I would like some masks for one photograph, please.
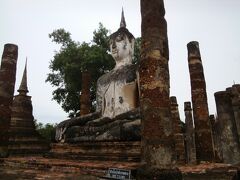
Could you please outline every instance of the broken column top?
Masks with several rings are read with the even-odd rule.
[[[2,58],[6,57],[10,57],[14,59],[17,59],[18,55],[18,47],[17,45],[8,43],[9,44],[5,44],[4,46],[4,50],[2,56]]]
[[[184,111],[191,111],[192,110],[191,106],[191,102],[187,101],[189,102],[184,102]]]
[[[172,104],[178,105],[177,100],[178,99],[174,96],[171,96],[170,99],[171,104],[174,105]]]
[[[229,94],[227,91],[219,91],[213,94],[215,95],[213,96],[218,97],[224,97]]]
[[[201,61],[201,56],[199,47],[199,43],[196,41],[192,41],[187,44],[188,54],[188,58],[189,60],[193,58],[199,58]]]

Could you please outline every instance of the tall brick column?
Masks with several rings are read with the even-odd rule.
[[[188,60],[190,76],[191,84],[192,103],[195,128],[196,155],[197,159],[197,161],[212,161],[214,157],[213,151],[213,147],[211,130],[211,126],[209,120],[209,115],[207,99],[206,86],[203,67],[199,48],[199,43],[195,41],[194,41],[187,44],[188,54]]]
[[[237,130],[234,115],[234,111],[233,113],[231,98],[229,92],[225,91],[221,91],[214,94],[216,103],[218,118],[218,122],[219,120],[221,131],[220,129],[221,145],[223,160],[226,163],[240,163],[240,144],[238,138]]]
[[[181,122],[179,113],[177,100],[175,96],[171,96],[170,98],[171,106],[171,116],[173,124],[174,139],[175,143],[175,150],[177,159],[177,163],[180,164],[184,164],[185,162],[185,157],[184,140],[183,133],[181,127]]]
[[[18,48],[16,45],[12,44],[5,44],[4,49],[2,56],[1,68],[0,69],[0,157],[4,157],[8,155],[8,131],[10,123],[11,115],[11,107],[13,99],[15,83],[16,75],[16,68],[18,53]]]
[[[185,121],[186,127],[186,145],[187,155],[186,159],[187,163],[191,164],[195,164],[196,162],[196,152],[195,139],[195,135],[193,123],[193,117],[192,113],[191,102],[184,102]]]
[[[142,169],[139,170],[139,179],[157,179],[161,176],[169,179],[175,179],[171,176],[177,176],[175,172],[165,173],[174,167],[175,161],[174,143],[173,138],[172,122],[170,116],[170,102],[169,91],[170,87],[169,82],[169,69],[168,62],[169,58],[167,30],[167,23],[164,17],[165,15],[164,0],[141,0],[141,9],[142,23],[141,28],[142,32],[141,57],[139,73],[140,87],[140,105],[142,116],[142,128],[141,151],[141,157]]]
[[[91,78],[91,74],[87,71],[83,72],[82,73],[82,89],[80,99],[80,115],[85,115],[90,113],[91,104],[90,97],[90,90]]]

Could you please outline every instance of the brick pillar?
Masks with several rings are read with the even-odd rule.
[[[185,121],[186,127],[186,145],[187,155],[186,159],[187,163],[192,164],[196,164],[196,152],[195,139],[195,135],[193,121],[192,110],[191,106],[191,102],[184,102]]]
[[[231,89],[232,101],[232,106],[234,114],[236,125],[238,133],[238,138],[240,143],[240,84],[235,84],[237,85],[233,85]]]
[[[4,157],[8,155],[8,132],[10,123],[11,115],[11,107],[13,99],[15,83],[16,75],[16,68],[18,53],[18,48],[16,45],[12,44],[5,44],[3,53],[2,55],[2,59],[0,71],[0,157]]]
[[[173,176],[177,175],[173,172],[171,168],[173,168],[175,163],[175,157],[172,124],[170,116],[170,104],[169,89],[170,89],[168,60],[169,60],[167,29],[167,23],[164,17],[165,13],[164,3],[163,0],[141,0],[141,9],[142,23],[141,28],[142,32],[141,57],[139,73],[140,91],[140,104],[142,119],[141,160],[142,167],[139,171],[139,179],[157,179],[161,176],[163,178],[173,179]]]
[[[209,118],[211,124],[212,132],[213,144],[214,154],[214,158],[216,162],[222,162],[221,153],[221,149],[220,151],[221,146],[220,143],[221,143],[219,135],[219,127],[214,115],[210,115]]]
[[[85,115],[90,113],[91,104],[90,97],[90,90],[91,78],[91,74],[87,71],[83,72],[82,73],[82,89],[80,99],[80,115]]]
[[[229,92],[223,91],[221,91],[214,94],[215,96],[216,105],[217,109],[218,119],[220,126],[221,130],[220,131],[221,141],[221,145],[223,157],[223,161],[226,163],[240,163],[240,147],[236,126],[233,109],[232,110],[232,105],[231,98]]]
[[[181,122],[179,113],[177,100],[175,96],[171,96],[173,97],[170,97],[171,107],[171,116],[173,124],[174,139],[175,143],[175,149],[177,161],[178,164],[184,164],[185,162],[185,157],[184,140],[183,133],[181,127]]]
[[[213,148],[212,137],[211,132],[211,128],[209,120],[209,115],[207,99],[206,86],[203,69],[201,57],[199,47],[199,43],[195,41],[194,41],[187,44],[188,52],[188,60],[190,76],[191,84],[192,103],[195,128],[196,155],[198,163],[200,161],[212,161],[214,157]]]

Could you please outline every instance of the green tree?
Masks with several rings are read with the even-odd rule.
[[[44,124],[40,122],[38,124],[37,121],[35,121],[35,124],[37,132],[44,138],[50,142],[51,142],[55,141],[55,130],[56,124],[52,124],[48,123],[44,125]]]
[[[53,60],[51,60],[49,68],[51,72],[47,76],[46,82],[49,82],[52,86],[57,88],[53,92],[53,100],[56,100],[61,106],[65,112],[69,113],[69,116],[75,116],[79,113],[80,105],[79,97],[81,90],[81,73],[86,70],[90,72],[92,78],[90,92],[91,90],[91,102],[95,101],[96,82],[99,77],[107,71],[113,68],[114,64],[114,61],[109,53],[108,45],[109,39],[108,41],[109,36],[108,35],[109,31],[100,23],[99,25],[99,29],[93,32],[93,39],[91,43],[82,42],[84,43],[75,42],[71,38],[71,34],[63,29],[59,29],[52,32],[49,36],[52,40],[54,42],[61,45],[61,47],[59,51],[54,54]]]

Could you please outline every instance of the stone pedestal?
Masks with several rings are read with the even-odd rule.
[[[184,140],[183,133],[181,127],[181,122],[179,114],[178,106],[176,97],[175,96],[171,96],[173,97],[170,97],[171,107],[171,117],[173,124],[174,139],[175,143],[175,150],[177,159],[177,163],[180,164],[185,164],[185,157]]]
[[[163,0],[141,0],[142,32],[141,57],[139,73],[140,79],[140,104],[142,116],[142,128],[141,151],[141,159],[142,167],[139,171],[139,179],[157,179],[161,176],[171,179],[176,176],[176,180],[178,177],[178,172],[174,170],[176,159],[174,148],[173,133],[172,121],[170,113],[169,82],[169,71],[168,62],[169,58],[167,30],[167,23],[164,17],[165,13],[164,4]]]
[[[195,133],[193,123],[192,113],[191,102],[185,102],[184,105],[185,119],[186,129],[186,133],[185,138],[186,136],[186,147],[187,153],[186,162],[190,164],[196,164],[196,154],[195,137]]]
[[[238,138],[237,129],[235,121],[234,112],[232,108],[232,104],[231,99],[229,92],[225,91],[221,91],[214,94],[215,96],[217,111],[219,124],[220,126],[220,132],[219,136],[221,137],[221,147],[223,156],[223,160],[225,163],[229,163],[233,164],[238,163],[240,162],[240,146]]]
[[[199,43],[195,41],[194,41],[187,44],[188,52],[188,60],[190,76],[191,84],[192,103],[195,128],[196,153],[197,161],[212,161],[214,157],[213,150],[213,145],[212,141],[211,128],[209,120],[209,115],[207,99],[206,86],[204,74],[201,57],[199,47]]]
[[[11,107],[13,99],[16,75],[16,68],[18,53],[18,48],[16,45],[12,44],[7,44],[4,46],[4,50],[2,55],[2,59],[0,71],[0,157],[4,157],[8,155],[8,151],[7,147],[8,143],[8,131],[10,122],[11,114]]]

